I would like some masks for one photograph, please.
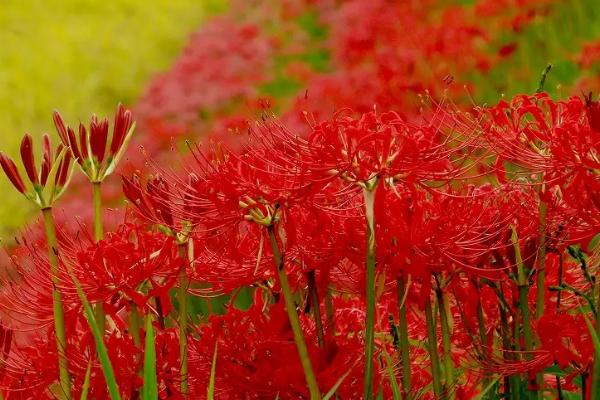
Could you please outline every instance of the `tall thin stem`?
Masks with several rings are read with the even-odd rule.
[[[324,341],[324,332],[322,320],[320,307],[320,303],[316,281],[316,275],[314,270],[310,270],[307,274],[308,290],[310,298],[309,302],[310,302],[315,322],[317,334],[317,341],[319,347],[323,347]]]
[[[93,203],[94,215],[94,236],[97,244],[103,237],[103,220],[102,209],[101,186],[101,182],[92,182]],[[94,307],[97,323],[101,332],[105,332],[106,318],[102,301],[98,301]]]
[[[300,323],[292,293],[284,266],[284,260],[277,241],[275,233],[275,227],[272,223],[267,228],[276,269],[283,296],[288,317],[293,334],[294,339],[303,369],[311,400],[321,400],[321,395],[312,365]]]
[[[186,271],[188,260],[187,248],[188,244],[187,241],[178,245],[179,256],[183,259],[183,263],[179,276],[179,285],[177,295],[178,300],[179,326],[179,339],[180,361],[180,376],[181,382],[180,387],[182,396],[186,396],[188,393],[188,375],[187,346],[187,280]]]
[[[447,311],[448,301],[447,294],[438,286],[436,292],[438,302],[438,306],[440,314],[440,319],[442,339],[443,351],[444,372],[445,376],[445,387],[448,399],[454,399],[454,364],[452,358],[451,337],[448,312]]]
[[[375,221],[374,210],[375,190],[364,189],[363,194],[365,205],[366,231],[366,315],[365,342],[365,362],[364,385],[364,400],[371,400],[373,397],[373,365],[374,345],[375,311],[375,294],[376,296],[375,279],[376,249],[375,232]]]
[[[402,365],[402,387],[405,399],[410,399],[412,387],[411,382],[411,373],[410,352],[406,305],[405,301],[406,283],[403,276],[400,276],[397,281],[399,311],[399,322],[398,326],[399,340],[399,346]]]
[[[558,280],[558,287],[562,286],[563,282],[563,272],[564,264],[563,255],[560,251],[559,257]],[[561,377],[557,375],[556,378],[557,394],[559,400],[563,400],[564,396],[563,395],[562,388]],[[561,307],[561,297],[562,291],[558,291],[557,294],[556,305],[556,309],[557,315],[560,311]]]
[[[325,309],[327,325],[327,331],[330,336],[333,336],[335,333],[335,320],[334,316],[333,297],[331,286],[327,286],[325,296]]]
[[[437,329],[431,305],[431,300],[428,299],[425,304],[425,310],[427,330],[428,340],[428,349],[430,356],[431,367],[432,383],[434,395],[435,398],[441,398],[442,390],[441,381],[440,364],[437,346]]]
[[[130,305],[129,320],[128,328],[136,346],[139,347],[141,346],[140,328],[141,328],[141,319],[137,307],[133,301],[132,301]]]
[[[536,302],[536,319],[540,319],[544,312],[545,296],[545,270],[546,248],[546,216],[547,206],[542,200],[539,205],[539,217],[540,221],[539,232],[539,236],[540,240],[537,257],[537,272],[536,281],[537,285]]]
[[[479,336],[481,344],[481,348],[483,352],[487,352],[486,347],[487,338],[485,326],[485,317],[483,307],[481,300],[480,290],[478,285],[478,294],[479,294],[477,302],[477,312],[478,328]],[[490,375],[487,373],[483,376],[482,387],[485,388],[490,384]],[[490,398],[489,397],[494,394],[486,394],[483,398],[484,399]]]
[[[531,353],[534,349],[533,334],[531,328],[531,324],[529,306],[528,300],[529,284],[528,278],[529,272],[525,267],[522,257],[519,242],[518,235],[515,227],[513,227],[511,240],[513,245],[517,270],[517,283],[519,295],[519,309],[521,316],[524,342],[527,359],[531,359],[532,355]],[[539,392],[537,389],[529,390],[529,396],[531,400],[539,398]],[[515,336],[518,332],[517,326],[515,329]],[[534,387],[538,383],[534,381]],[[517,324],[518,317],[515,322]]]
[[[44,208],[42,211],[48,246],[49,259],[51,268],[50,274],[52,285],[52,291],[53,307],[55,331],[59,369],[59,381],[62,398],[67,399],[71,399],[71,386],[66,353],[66,337],[64,317],[64,311],[61,294],[57,287],[59,283],[59,270],[57,253],[58,249],[54,219],[51,208]]]

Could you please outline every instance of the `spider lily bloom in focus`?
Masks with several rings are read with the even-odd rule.
[[[119,104],[115,113],[112,134],[109,139],[109,122],[108,118],[99,119],[93,115],[88,129],[80,122],[77,137],[72,128],[67,126],[59,113],[55,111],[53,116],[55,125],[62,142],[73,150],[73,155],[83,172],[91,182],[101,182],[116,169],[117,165],[123,156],[134,132],[135,124],[132,119],[131,111]]]
[[[27,133],[22,139],[20,151],[21,157],[28,181],[23,180],[17,167],[13,160],[4,153],[0,151],[0,164],[8,178],[16,189],[41,209],[51,208],[54,203],[64,192],[68,184],[72,171],[70,167],[72,159],[70,149],[59,144],[56,149],[54,158],[50,139],[48,135],[43,135],[43,145],[42,162],[38,172],[35,162],[32,137]]]

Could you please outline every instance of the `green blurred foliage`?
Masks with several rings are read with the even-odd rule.
[[[543,89],[556,98],[567,97],[573,93],[580,79],[595,75],[600,71],[590,70],[582,71],[577,62],[577,57],[582,50],[584,45],[600,38],[600,11],[598,0],[568,0],[553,7],[549,15],[539,15],[520,32],[506,31],[494,40],[498,47],[511,42],[517,44],[515,53],[508,59],[496,65],[486,74],[474,73],[467,79],[475,90],[474,97],[478,104],[495,104],[501,94],[509,98],[520,93],[534,93],[538,86],[542,73],[547,65],[551,63],[552,67]]]
[[[112,114],[118,101],[131,105],[144,89],[145,84],[155,72],[167,69],[184,45],[186,36],[198,27],[206,13],[216,11],[224,4],[223,0],[156,0],[149,2],[138,0],[113,0],[109,1],[89,0],[2,0],[0,8],[0,149],[13,156],[17,157],[19,141],[23,133],[30,132],[37,141],[42,132],[54,133],[51,114],[57,108],[69,121],[88,120],[92,113],[103,115]],[[0,192],[6,192],[0,205],[0,232],[9,232],[21,225],[32,209],[9,185],[8,180],[1,173]]]

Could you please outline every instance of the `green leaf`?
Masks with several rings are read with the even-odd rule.
[[[154,333],[152,323],[152,317],[150,313],[146,318],[146,332],[145,345],[144,364],[143,377],[142,400],[156,400],[158,396],[157,374],[156,369],[156,355]]]
[[[385,358],[386,362],[386,367],[391,386],[393,396],[393,400],[402,400],[400,390],[397,383],[393,368],[393,362],[391,358],[387,352],[383,349],[383,354]]]
[[[218,348],[218,342],[215,342],[215,347],[212,360],[211,370],[207,392],[207,400],[214,400],[215,379],[216,371],[217,352]]]
[[[85,375],[83,384],[82,386],[82,390],[80,400],[87,400],[89,389],[92,363],[91,358],[88,362],[88,364]]]
[[[113,368],[105,345],[103,341],[103,332],[100,332],[95,316],[94,312],[78,280],[69,268],[68,273],[76,288],[77,293],[83,306],[85,315],[93,335],[99,360],[101,364],[110,397],[113,400],[121,400]]]

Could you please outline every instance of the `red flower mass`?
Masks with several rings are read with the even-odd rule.
[[[133,112],[119,104],[112,123],[97,116],[73,130],[56,111],[53,120],[62,143],[53,151],[48,135],[42,138],[41,164],[37,164],[32,136],[24,135],[20,150],[22,167],[0,152],[0,165],[14,188],[42,209],[44,228],[33,226],[20,235],[0,276],[0,399],[312,399],[424,399],[567,398],[600,399],[600,257],[600,102],[591,94],[558,100],[541,90],[507,97],[489,106],[476,106],[453,81],[467,82],[473,70],[485,78],[521,51],[518,33],[559,8],[558,1],[475,1],[473,5],[353,0],[348,2],[291,0],[277,6],[234,2],[228,16],[214,19],[194,35],[172,69],[155,78]],[[87,179],[71,182],[75,194],[93,186],[94,200],[68,194],[60,201],[76,162]],[[587,43],[587,53],[574,57],[584,69],[596,65],[598,44]],[[118,206],[122,194],[127,200],[126,213],[106,212],[101,201]],[[135,116],[144,135],[134,136]],[[144,150],[125,152],[130,141]],[[106,178],[117,170],[121,179]]]

